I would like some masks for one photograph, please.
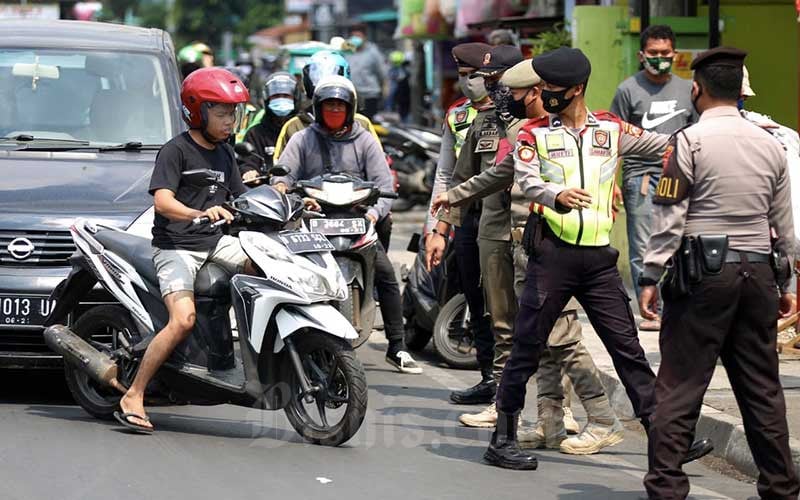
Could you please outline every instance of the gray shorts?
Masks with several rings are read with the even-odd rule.
[[[194,285],[197,274],[201,267],[207,262],[213,262],[222,267],[231,275],[242,273],[248,258],[238,239],[224,234],[212,251],[192,251],[176,249],[164,249],[154,248],[153,260],[157,273],[162,297],[180,291],[194,291]]]

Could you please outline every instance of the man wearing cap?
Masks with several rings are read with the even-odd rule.
[[[719,47],[700,54],[693,63],[692,101],[700,116],[698,123],[673,135],[664,158],[664,169],[654,201],[653,229],[645,255],[639,303],[643,318],[655,317],[656,288],[669,261],[670,268],[663,281],[664,309],[660,342],[661,362],[655,388],[658,404],[651,419],[649,442],[649,471],[644,481],[650,499],[683,499],[689,494],[689,481],[680,464],[691,440],[691,430],[698,419],[703,397],[720,357],[726,370],[741,411],[747,439],[760,474],[757,485],[760,498],[796,499],[800,490],[788,442],[785,401],[778,374],[776,322],[791,313],[792,301],[788,292],[794,236],[789,175],[783,148],[766,131],[742,118],[737,110],[746,53],[734,48]]]
[[[691,82],[672,74],[672,63],[675,56],[675,36],[671,28],[665,25],[652,25],[641,32],[639,59],[644,69],[622,82],[619,86],[611,104],[610,111],[623,120],[645,130],[666,134],[670,134],[696,121],[697,117],[690,100]],[[652,199],[661,171],[661,156],[625,156],[622,165],[622,191],[625,207],[629,265],[634,288],[638,296],[638,280],[643,268],[642,260],[651,225]],[[660,325],[658,319],[641,321],[639,330],[659,332]]]
[[[453,175],[456,160],[459,156],[470,125],[482,108],[492,106],[481,78],[472,79],[468,77],[479,68],[491,47],[483,43],[462,43],[453,48],[452,53],[458,67],[459,85],[464,96],[451,105],[446,113],[439,159],[437,165],[431,199],[447,189]],[[492,366],[492,336],[489,321],[485,314],[484,296],[480,286],[480,263],[478,247],[476,242],[480,212],[480,204],[473,204],[456,225],[454,242],[457,266],[462,290],[471,313],[470,327],[475,338],[480,364]],[[425,241],[426,261],[429,270],[441,261],[447,242],[453,220],[443,213],[437,221],[429,212],[425,227],[426,237]],[[491,398],[482,400],[488,403]]]
[[[555,324],[542,354],[537,380],[538,390],[538,423],[536,429],[518,432],[522,447],[559,449],[567,454],[591,454],[623,440],[624,432],[610,405],[599,377],[599,373],[588,351],[582,343],[581,325],[577,315],[578,302],[573,299],[565,307]],[[514,169],[513,147],[518,131],[528,118],[536,118],[546,115],[539,99],[541,80],[534,71],[530,60],[524,60],[505,71],[497,84],[487,75],[487,87],[493,100],[503,103],[497,111],[500,116],[506,113],[512,115],[494,165],[436,198],[434,206],[451,207],[451,211],[461,205],[499,192],[512,203],[505,211],[503,228],[506,234],[511,233],[513,241],[496,250],[496,262],[491,269],[482,268],[487,295],[503,293],[508,314],[508,324],[512,326],[517,310],[516,304],[524,286],[527,257],[521,244],[523,229],[529,214],[529,203],[519,188],[513,187]],[[572,381],[590,422],[579,436],[567,439],[569,398],[572,388]],[[511,330],[506,341],[501,343],[495,330],[496,345],[495,362],[497,382],[511,350]],[[494,325],[499,321],[489,298],[488,302]],[[581,430],[572,418],[575,433]],[[496,276],[494,284],[489,283],[489,275]],[[507,98],[496,95],[508,92]]]
[[[527,381],[538,369],[540,355],[555,324],[569,300],[574,297],[579,301],[608,351],[638,417],[647,429],[654,405],[654,375],[639,343],[628,296],[616,266],[618,252],[609,245],[609,235],[613,221],[613,192],[618,157],[627,154],[656,154],[665,151],[668,137],[641,130],[608,113],[591,114],[587,109],[584,94],[591,70],[590,62],[579,49],[562,48],[534,57],[533,68],[543,81],[541,96],[547,116],[529,121],[518,134],[514,154],[516,176],[519,186],[534,206],[526,228],[525,244],[530,256],[514,332],[512,353],[504,369],[497,397],[498,420],[496,429],[484,458],[492,465],[514,469],[536,469],[536,457],[520,450],[516,432],[519,413],[524,405]],[[708,452],[709,442],[700,442],[683,459],[689,460]]]
[[[450,396],[451,401],[460,404],[492,403],[485,410],[476,414],[464,414],[459,417],[460,423],[472,427],[494,427],[496,420],[494,401],[497,384],[510,347],[515,304],[513,293],[513,266],[510,274],[502,263],[507,254],[506,247],[510,247],[510,232],[508,228],[507,197],[499,193],[482,200],[477,238],[480,260],[480,269],[485,301],[491,324],[492,337],[475,340],[483,380],[474,387],[461,391],[454,391]],[[482,108],[473,121],[467,133],[462,151],[456,162],[455,171],[447,187],[457,185],[493,165],[504,130],[504,123],[499,119],[493,104]],[[511,45],[498,45],[485,54],[481,67],[470,80],[476,81],[497,80],[503,71],[522,60],[522,54],[519,48]],[[444,215],[451,220],[458,221],[462,218],[461,209],[455,209]]]

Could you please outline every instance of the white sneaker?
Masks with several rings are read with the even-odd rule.
[[[419,374],[424,373],[422,369],[408,352],[404,351],[399,351],[396,355],[392,356],[387,353],[386,361],[397,369],[400,373],[415,374]]]
[[[560,451],[563,453],[575,455],[585,455],[597,453],[602,449],[620,443],[624,438],[624,429],[619,422],[608,426],[590,422],[578,436],[572,437],[561,442]]]
[[[477,414],[462,414],[459,418],[460,423],[467,427],[488,428],[495,427],[497,422],[497,413],[496,404],[492,403],[483,411]]]
[[[567,434],[573,435],[577,435],[580,431],[580,426],[574,418],[571,408],[565,406],[563,407],[564,417],[563,421]]]

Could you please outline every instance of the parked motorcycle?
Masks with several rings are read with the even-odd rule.
[[[381,192],[374,183],[346,174],[325,174],[299,183],[296,188],[317,201],[326,217],[308,221],[310,231],[324,234],[334,247],[332,252],[341,270],[349,292],[347,298],[334,304],[356,329],[359,337],[351,342],[357,348],[367,341],[373,329],[376,311],[376,302],[373,294],[375,278],[374,262],[377,250],[378,235],[375,226],[365,215],[367,208],[375,203],[378,198],[398,198],[395,192]]]
[[[358,337],[350,322],[328,303],[347,299],[347,284],[330,252],[334,248],[324,235],[305,230],[301,222],[305,212],[302,198],[284,195],[268,186],[260,186],[229,202],[242,247],[260,273],[254,276],[238,274],[231,278],[221,267],[209,262],[199,271],[195,285],[196,325],[193,332],[172,354],[154,379],[157,395],[171,402],[209,405],[230,404],[266,410],[284,410],[293,428],[311,443],[336,446],[348,441],[360,428],[367,407],[367,385],[364,370],[349,342]],[[92,416],[107,419],[117,410],[121,391],[132,383],[147,346],[168,321],[168,313],[160,294],[150,240],[80,219],[70,229],[78,251],[72,258],[73,272],[53,292],[58,304],[48,319],[45,340],[54,351],[64,356],[66,382],[76,401]],[[83,313],[71,327],[63,326],[69,314],[98,282],[118,300],[120,305],[98,305]],[[211,170],[196,170],[183,173],[192,184],[223,186]],[[229,312],[233,305],[239,335],[238,350],[233,345]],[[200,217],[194,224],[210,224],[208,217]]]
[[[415,351],[423,351],[432,337],[435,350],[445,363],[454,368],[471,369],[478,368],[474,343],[474,331],[470,321],[470,312],[465,297],[461,291],[455,253],[453,249],[452,241],[448,244],[441,264],[428,272],[425,260],[424,239],[416,233],[412,238],[407,249],[417,254],[412,266],[404,280],[406,284],[402,298],[405,321],[405,340],[408,348]]]

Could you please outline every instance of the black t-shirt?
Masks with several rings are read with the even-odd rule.
[[[221,182],[231,190],[235,197],[246,191],[239,170],[236,165],[232,148],[228,144],[218,143],[214,150],[208,150],[196,143],[186,131],[171,140],[162,147],[157,157],[149,188],[150,195],[161,189],[168,189],[176,194],[176,199],[188,207],[197,210],[205,210],[213,206],[221,205],[226,201],[227,193],[224,189],[214,186],[190,185],[181,175],[184,170],[209,169],[219,172]],[[213,228],[209,225],[194,226],[191,221],[172,221],[156,212],[153,230],[153,246],[162,249],[178,249],[200,251],[213,249],[223,234],[222,228]]]

